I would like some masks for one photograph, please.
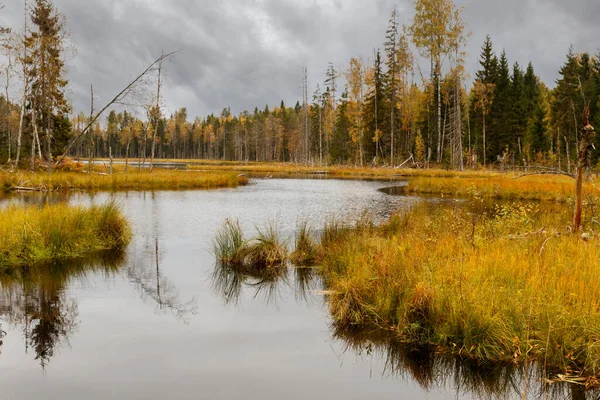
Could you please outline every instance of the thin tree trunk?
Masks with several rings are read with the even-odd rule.
[[[128,164],[129,152],[131,139],[129,138],[127,143],[126,150],[126,157],[125,168],[125,172],[129,171],[128,170]]]
[[[483,162],[484,168],[485,168],[487,164],[486,149],[486,126],[485,113],[482,113],[483,127]]]
[[[582,127],[579,145],[578,148],[578,161],[576,179],[575,207],[573,228],[576,233],[581,228],[582,210],[582,193],[584,172],[589,165],[588,152],[592,145],[592,141],[594,134],[594,128],[589,123],[589,106],[586,106],[583,114]]]
[[[571,174],[571,162],[570,157],[569,144],[566,136],[563,136],[565,141],[566,154],[567,162],[567,173]]]
[[[441,152],[442,142],[442,133],[441,102],[441,80],[440,67],[439,62],[436,62],[437,89],[437,123],[438,133],[437,162],[440,163],[442,156]]]

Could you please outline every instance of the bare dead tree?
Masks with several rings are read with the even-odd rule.
[[[161,54],[161,56],[154,61],[125,86],[122,90],[99,111],[91,119],[81,132],[74,137],[66,148],[63,153],[54,164],[55,166],[59,165],[68,153],[78,141],[88,133],[90,129],[102,114],[110,107],[115,104],[120,104],[137,89],[152,70],[158,65],[160,66],[164,60],[169,58],[177,52],[171,52],[166,54]]]
[[[573,228],[576,233],[581,227],[582,211],[582,199],[583,179],[585,170],[589,167],[589,163],[588,152],[593,148],[593,140],[595,136],[595,131],[593,126],[589,122],[589,104],[586,104],[584,109],[582,123],[581,133],[578,146],[578,159],[576,177],[576,186],[575,207]]]
[[[158,72],[157,89],[155,109],[155,119],[152,136],[151,153],[151,158],[149,170],[152,172],[154,163],[156,143],[156,138],[158,131],[158,126],[161,114],[160,103],[160,95],[162,84],[162,60],[160,60],[158,64]]]

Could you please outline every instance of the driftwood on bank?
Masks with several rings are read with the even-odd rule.
[[[517,179],[529,176],[542,175],[561,175],[569,177],[573,179],[576,179],[575,175],[569,173],[556,170],[557,171],[542,171],[527,173],[521,174],[518,176],[514,178]]]

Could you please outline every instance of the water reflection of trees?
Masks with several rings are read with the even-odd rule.
[[[138,259],[133,260],[125,271],[128,279],[136,288],[142,300],[146,300],[152,302],[155,306],[155,310],[160,313],[169,313],[187,323],[191,317],[197,314],[197,304],[195,298],[185,301],[180,300],[179,292],[169,279],[161,273],[160,262],[159,239],[156,237],[152,246],[146,246],[146,253],[152,253]],[[153,265],[147,263],[148,259],[154,259]]]
[[[549,399],[553,400],[566,399],[576,400],[597,399],[600,391],[586,391],[585,386],[563,383],[550,384],[542,370],[534,364],[530,364],[518,366],[510,363],[484,363],[459,358],[439,352],[436,348],[428,346],[419,346],[403,342],[395,335],[379,331],[359,332],[352,332],[336,330],[333,334],[333,338],[342,342],[346,351],[352,351],[360,356],[376,357],[384,360],[382,375],[417,382],[426,392],[434,389],[449,390],[456,393],[456,397],[463,396],[485,399],[530,398]]]
[[[35,358],[43,368],[50,362],[56,348],[63,344],[68,344],[70,337],[77,328],[78,309],[76,301],[68,296],[66,289],[71,281],[82,277],[93,272],[99,272],[110,275],[117,271],[123,260],[123,253],[112,253],[99,254],[95,259],[86,259],[22,269],[8,273],[0,274],[0,317],[10,325],[21,327],[27,353],[31,348],[35,354]],[[0,341],[4,335],[3,331],[0,335]]]

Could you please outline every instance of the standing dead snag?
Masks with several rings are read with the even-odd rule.
[[[123,89],[109,102],[99,111],[93,116],[83,130],[79,134],[75,136],[55,163],[55,166],[59,165],[71,149],[82,137],[86,135],[93,126],[98,118],[111,106],[122,101],[125,98],[136,88],[156,65],[169,58],[177,52],[171,52],[167,54],[163,54],[153,62],[134,79],[128,83],[126,87]]]
[[[582,200],[583,178],[584,172],[589,166],[588,152],[592,149],[593,145],[592,142],[595,136],[595,131],[593,126],[589,122],[589,106],[586,106],[584,110],[583,116],[581,133],[578,150],[578,158],[576,182],[576,194],[575,203],[574,224],[573,228],[576,233],[581,228],[582,209]]]

